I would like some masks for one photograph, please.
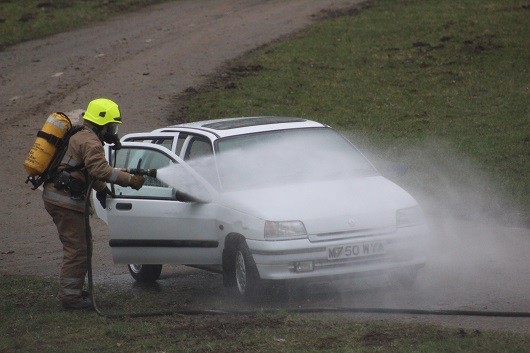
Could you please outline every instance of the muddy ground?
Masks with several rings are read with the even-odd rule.
[[[0,131],[2,166],[0,170],[1,213],[0,218],[0,275],[21,274],[57,278],[62,254],[55,227],[42,205],[39,191],[33,191],[24,182],[26,177],[22,162],[47,114],[53,111],[71,111],[84,108],[89,100],[100,96],[114,99],[119,103],[125,122],[121,133],[144,131],[167,125],[170,118],[176,115],[177,96],[189,87],[197,87],[223,64],[252,49],[304,28],[331,11],[350,8],[360,2],[355,0],[219,0],[199,1],[191,0],[159,5],[83,29],[17,45],[0,52]],[[438,220],[435,237],[429,242],[430,260],[415,289],[405,289],[392,285],[387,278],[366,278],[344,283],[325,284],[306,288],[291,287],[287,301],[265,304],[274,307],[325,307],[346,306],[518,311],[530,311],[530,233],[528,229],[494,226],[487,224]],[[234,303],[232,293],[223,289],[220,275],[180,266],[166,266],[156,289],[186,304],[190,308],[252,308],[256,305]],[[352,315],[357,319],[387,319],[403,321],[428,322],[470,328],[530,332],[530,319],[385,315]],[[95,239],[95,274],[96,282],[142,292],[127,273],[123,265],[113,265],[108,244],[108,233],[104,223],[94,217],[91,222]]]

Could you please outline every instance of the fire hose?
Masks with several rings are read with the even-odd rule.
[[[92,263],[93,246],[89,220],[90,199],[94,181],[93,179],[89,184],[85,200],[84,214],[85,216],[85,235],[87,246],[87,272],[89,296],[94,310],[99,315],[108,318],[143,317],[181,315],[235,315],[248,316],[255,315],[259,313],[275,313],[279,311],[290,313],[304,314],[309,313],[360,313],[383,314],[402,314],[419,315],[442,316],[471,316],[494,317],[526,318],[530,317],[530,312],[492,311],[458,310],[433,310],[398,308],[382,308],[328,307],[277,309],[241,310],[219,310],[199,309],[154,311],[148,312],[136,312],[110,313],[100,310],[95,299],[94,292],[94,285]],[[148,175],[153,175],[153,170],[141,170],[138,169],[129,171],[139,174]]]

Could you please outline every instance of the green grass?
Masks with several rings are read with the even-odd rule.
[[[1,0],[0,5],[0,48],[29,40],[43,37],[49,35],[62,32],[96,23],[118,14],[162,2],[167,2],[168,0],[55,0],[48,1],[39,0]]]
[[[473,194],[492,199],[479,207],[488,215],[515,213],[530,222],[530,114],[529,110],[530,56],[530,5],[529,1],[495,0],[468,0],[455,2],[448,0],[382,0],[373,2],[371,7],[351,16],[341,16],[321,22],[295,38],[264,47],[240,59],[196,94],[188,94],[181,98],[179,122],[207,118],[258,115],[300,116],[324,122],[357,138],[358,142],[376,150],[378,154],[395,161],[404,161],[421,176],[403,181],[421,189],[426,193],[434,193],[434,182],[441,178],[433,165],[447,164],[446,173],[451,185],[463,185],[460,189],[473,188]]]
[[[54,296],[57,286],[52,281],[29,277],[11,277],[1,276],[0,281],[0,310],[2,317],[0,328],[0,351],[5,353],[16,352],[129,352],[284,352],[471,352],[529,352],[530,340],[529,335],[487,332],[465,329],[447,329],[429,325],[408,324],[380,321],[359,322],[342,317],[338,318],[326,315],[299,315],[281,311],[275,314],[258,314],[251,316],[168,316],[148,318],[106,319],[93,312],[64,312],[60,310]],[[134,299],[129,292],[98,288],[98,300],[108,301],[118,305],[112,309],[115,313],[122,310],[139,312],[154,310],[147,304],[153,299],[147,292]],[[159,304],[166,309],[178,309],[180,303],[173,303],[168,305]]]

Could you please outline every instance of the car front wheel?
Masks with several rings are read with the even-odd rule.
[[[247,244],[242,240],[238,245],[235,255],[235,277],[238,290],[242,296],[248,299],[255,299],[258,295],[261,280],[258,271]]]
[[[162,265],[158,264],[153,265],[137,264],[128,264],[128,268],[130,273],[135,280],[139,282],[153,282],[159,279],[162,269]]]

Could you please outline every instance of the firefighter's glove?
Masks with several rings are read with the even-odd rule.
[[[132,175],[130,180],[129,185],[130,187],[136,190],[139,190],[143,185],[145,181],[145,179],[143,176],[139,175]]]
[[[106,201],[107,195],[114,196],[110,190],[106,187],[102,190],[98,191],[96,191],[96,197],[100,203],[103,208],[106,209]]]

